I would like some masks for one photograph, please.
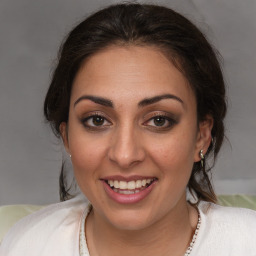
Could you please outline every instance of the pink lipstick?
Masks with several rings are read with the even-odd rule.
[[[105,191],[108,196],[113,200],[118,203],[123,204],[131,204],[136,203],[142,200],[148,196],[152,190],[157,181],[157,179],[153,177],[149,177],[133,176],[125,178],[120,176],[110,176],[112,177],[107,177],[101,180]]]

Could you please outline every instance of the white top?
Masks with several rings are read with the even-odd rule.
[[[87,214],[89,209],[89,202],[80,196],[68,201],[51,205],[37,212],[26,217],[13,226],[3,240],[0,246],[0,256],[49,256],[53,255],[66,256],[79,256],[79,234],[83,214]],[[201,226],[193,249],[190,256],[256,256],[256,212],[252,210],[237,208],[224,207],[202,201],[199,205],[199,209],[201,217]],[[88,248],[85,253],[89,256]]]

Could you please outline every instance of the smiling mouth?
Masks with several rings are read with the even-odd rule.
[[[149,179],[145,179],[129,181],[110,180],[105,180],[105,183],[115,192],[121,194],[126,194],[126,195],[138,193],[142,191],[148,187],[155,181],[158,180],[155,178],[151,178]]]

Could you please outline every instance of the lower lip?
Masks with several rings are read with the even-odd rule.
[[[116,192],[112,190],[108,184],[104,181],[103,182],[102,180],[104,189],[109,197],[116,202],[122,204],[133,204],[139,202],[145,198],[149,195],[153,188],[156,183],[156,181],[152,181],[154,182],[149,186],[143,190],[137,193],[131,194],[125,195],[127,194],[121,194]]]

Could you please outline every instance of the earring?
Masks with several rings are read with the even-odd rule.
[[[201,149],[199,154],[201,159],[201,166],[204,167],[204,158],[203,149],[202,151]]]
[[[71,159],[71,154],[69,155],[70,157]]]

